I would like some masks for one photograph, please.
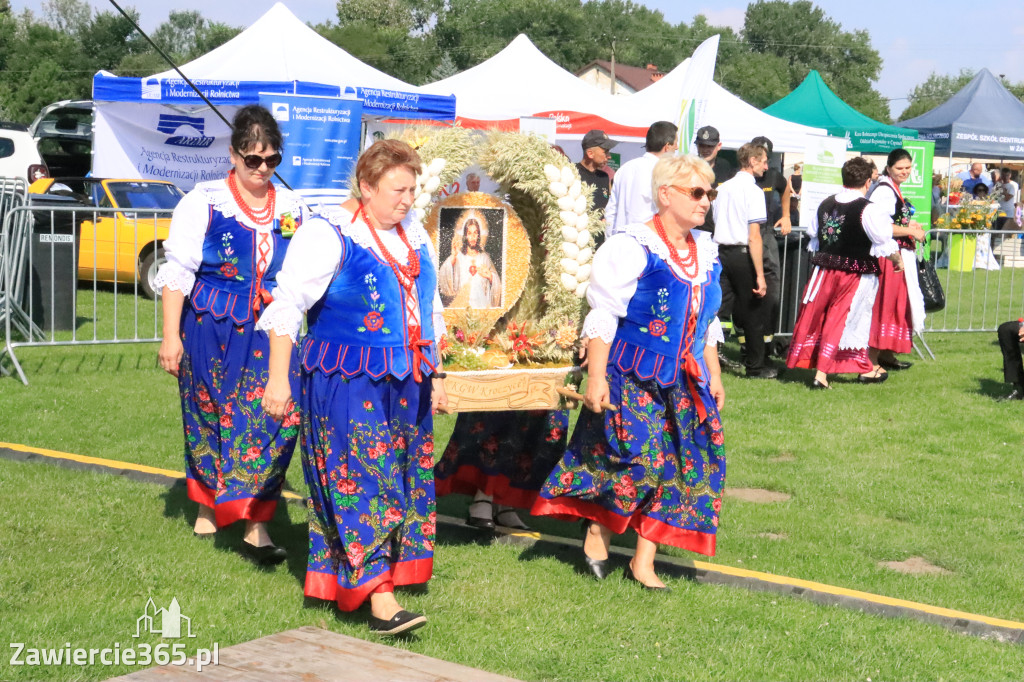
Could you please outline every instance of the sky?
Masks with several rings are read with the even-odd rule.
[[[971,3],[951,0],[819,0],[815,3],[846,30],[867,29],[873,46],[883,58],[883,67],[875,88],[890,101],[890,108],[895,118],[907,105],[906,95],[932,73],[957,74],[963,67],[975,70],[986,67],[996,75],[1003,74],[1013,82],[1024,81],[1024,3],[1019,0],[992,0],[984,3],[981,11],[971,10]],[[208,19],[238,26],[250,24],[274,4],[274,0],[117,0],[123,6],[133,6],[140,12],[142,29],[152,31],[164,20],[170,10],[198,10]],[[741,28],[747,2],[695,0],[640,0],[640,4],[662,11],[667,21],[690,23],[697,14],[704,14],[711,24]],[[317,23],[337,19],[333,0],[284,0],[290,10],[303,21]],[[16,12],[28,8],[40,13],[41,0],[11,0]],[[115,11],[108,0],[87,0],[96,9]],[[676,65],[659,65],[667,71]]]

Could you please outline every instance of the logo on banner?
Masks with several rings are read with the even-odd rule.
[[[272,105],[272,114],[275,120],[283,122],[287,122],[290,121],[289,105],[286,103],[274,102]]]
[[[154,77],[143,79],[141,86],[141,99],[159,100],[162,99],[162,83],[161,79]]]
[[[292,157],[292,165],[295,166],[301,166],[302,164],[302,157],[297,155]]]
[[[924,180],[922,172],[922,168],[924,163],[924,149],[917,147],[912,147],[905,150],[911,155],[912,167],[911,173],[905,184],[910,188],[921,188],[924,184]]]
[[[165,141],[165,144],[176,146],[196,148],[206,148],[211,146],[216,138],[205,136],[205,120],[201,117],[192,117],[183,115],[165,114],[160,114],[157,126],[159,132],[170,135]],[[193,134],[179,134],[183,132],[188,133],[190,128]]]

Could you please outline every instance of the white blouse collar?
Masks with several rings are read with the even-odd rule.
[[[355,243],[364,248],[371,248],[375,241],[368,225],[362,220],[353,220],[353,213],[339,205],[324,210],[321,214],[324,219],[338,228],[341,234],[352,239]],[[410,212],[401,222],[410,246],[414,249],[418,249],[429,242],[429,237],[422,225]]]
[[[688,278],[682,273],[677,273],[694,282],[702,281],[708,273],[712,271],[718,258],[718,246],[708,234],[691,230],[697,249],[698,270],[695,278]],[[655,231],[642,223],[634,223],[626,227],[624,232],[668,263],[672,265],[668,248]]]
[[[233,218],[248,227],[260,233],[273,231],[273,223],[261,225],[254,222],[242,211],[235,201],[225,179],[198,183],[195,188],[199,191],[208,204],[227,218]],[[302,214],[303,204],[299,195],[287,189],[275,186],[275,210],[277,218],[287,214],[297,217]]]

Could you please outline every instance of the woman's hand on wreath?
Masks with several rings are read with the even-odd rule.
[[[600,413],[604,410],[602,403],[610,403],[610,390],[607,381],[604,377],[588,378],[587,388],[584,398],[584,403],[587,408],[596,413]]]
[[[282,420],[289,411],[289,408],[292,402],[290,386],[286,380],[277,380],[271,377],[268,381],[265,389],[262,404],[265,413],[275,420]]]

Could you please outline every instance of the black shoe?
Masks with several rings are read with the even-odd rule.
[[[879,365],[888,370],[903,370],[908,369],[913,366],[913,363],[895,359],[891,361],[879,359]]]
[[[873,373],[859,375],[857,379],[859,383],[866,384],[872,384],[881,383],[887,380],[889,374],[885,373]]]
[[[599,580],[603,580],[607,574],[607,567],[608,559],[602,560],[593,559],[586,554],[585,545],[586,539],[589,533],[589,529],[593,522],[585,519],[582,525],[583,537],[583,557],[590,572]]]
[[[520,519],[514,508],[506,508],[496,512],[493,519],[495,525],[519,531],[529,531],[533,530]]]
[[[813,380],[810,388],[813,390],[829,390],[832,388],[830,384],[823,383],[816,378]]]
[[[747,369],[745,375],[747,378],[768,379],[774,379],[778,377],[778,370],[768,367],[756,370]]]
[[[205,533],[200,533],[193,530],[193,536],[202,539],[213,539],[216,535],[216,531],[209,532]]]
[[[494,510],[493,502],[489,500],[475,500],[469,505],[471,510],[473,505],[482,504],[487,504],[490,508],[490,512],[485,516],[474,516],[467,510],[467,515],[466,524],[471,527],[483,530],[495,530],[495,523],[493,518]]]
[[[425,625],[427,620],[424,615],[403,610],[401,610],[389,620],[385,620],[377,618],[371,615],[369,619],[369,628],[371,632],[383,636],[393,636],[409,632]]]
[[[743,364],[734,360],[723,354],[719,353],[718,357],[720,366],[723,368],[731,370],[739,370],[743,369]]]
[[[268,566],[279,564],[285,560],[287,556],[286,550],[280,547],[273,545],[266,545],[258,547],[247,542],[243,541],[241,545],[240,552],[242,556],[253,561],[259,565]]]
[[[1011,393],[1006,396],[999,398],[997,402],[1004,402],[1011,401],[1024,400],[1024,388],[1016,387]]]
[[[646,585],[636,578],[630,566],[627,565],[624,574],[624,579],[638,583],[645,591],[657,592],[666,594],[671,593],[671,588],[664,586],[659,587]]]

